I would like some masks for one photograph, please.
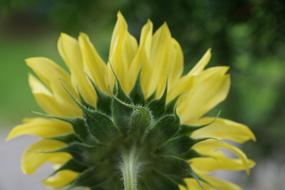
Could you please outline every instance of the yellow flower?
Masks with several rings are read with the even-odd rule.
[[[211,172],[218,170],[225,170],[236,171],[245,170],[248,174],[254,163],[238,147],[233,145],[230,141],[241,144],[249,140],[255,140],[255,136],[247,126],[223,118],[206,116],[208,112],[224,100],[229,92],[230,84],[230,77],[228,73],[228,67],[222,66],[206,68],[211,58],[211,50],[208,50],[195,66],[187,74],[183,74],[184,59],[182,50],[178,42],[172,37],[167,24],[163,24],[158,30],[153,33],[153,26],[150,20],[143,26],[139,42],[129,33],[127,24],[120,12],[112,37],[108,62],[106,63],[100,56],[86,34],[81,33],[77,39],[65,34],[61,34],[58,41],[58,50],[69,71],[66,71],[48,58],[40,57],[29,58],[25,61],[32,71],[29,77],[29,83],[36,101],[46,113],[34,118],[27,119],[11,131],[7,138],[9,140],[22,135],[35,135],[43,139],[28,148],[22,157],[22,169],[25,174],[32,174],[42,165],[48,162],[53,163],[55,171],[51,176],[44,180],[45,185],[53,188],[70,187],[86,187],[92,189],[119,189],[123,186],[125,190],[156,190],[160,189],[167,190],[183,189],[198,190],[236,190],[241,188],[230,182],[221,180],[211,176]],[[232,153],[233,157],[229,157],[226,152]]]

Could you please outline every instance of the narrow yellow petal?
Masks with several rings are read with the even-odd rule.
[[[69,170],[63,170],[44,180],[43,183],[46,186],[54,188],[60,188],[65,186],[69,184],[76,179],[79,175],[79,173]]]
[[[152,42],[151,51],[149,59],[150,64],[146,65],[144,65],[144,67],[142,71],[142,81],[144,84],[144,86],[147,85],[147,88],[144,90],[145,98],[147,98],[153,94],[154,92],[157,99],[158,98],[163,94],[166,85],[168,74],[169,69],[172,57],[171,56],[171,42],[172,40],[170,32],[168,26],[164,23],[155,33],[153,37]]]
[[[211,184],[213,190],[218,190],[216,189],[225,190],[242,190],[241,187],[240,187],[237,185],[228,181],[222,180],[212,176],[202,175],[204,176],[200,176],[204,179],[210,184]]]
[[[206,175],[200,175],[200,177],[204,179],[207,183],[200,181],[201,187],[195,179],[190,178],[185,180],[188,189],[191,190],[203,190],[203,188],[206,190],[242,190],[240,187],[233,183],[228,181],[218,179],[214,177]]]
[[[233,158],[229,158],[225,156],[215,156],[213,157],[206,157],[194,158],[189,161],[189,164],[190,162],[192,168],[196,171],[207,173],[219,170],[239,171],[244,170],[246,170],[248,166],[249,167],[251,168],[255,166],[255,165],[254,161],[250,160],[247,160],[248,164],[249,165],[244,165],[243,161],[240,159]]]
[[[130,82],[131,78],[131,74],[129,74],[129,70],[132,62],[136,54],[138,47],[137,41],[136,40],[128,31],[128,27],[126,22],[124,18],[120,12],[119,12],[117,17],[118,17],[113,33],[111,43],[109,58],[112,68],[122,87],[122,88],[127,95],[131,90]]]
[[[40,166],[47,162],[52,162],[56,164],[62,164],[62,161],[68,161],[71,157],[69,154],[65,153],[57,153],[59,152],[53,153],[49,153],[49,151],[57,150],[58,149],[62,148],[66,145],[65,144],[61,142],[52,140],[42,140],[30,146],[24,153],[22,157],[21,164],[22,169],[23,173],[27,174],[31,174],[35,172]],[[59,162],[61,163],[57,163],[57,161]]]
[[[198,119],[217,105],[225,99],[229,91],[230,85],[230,79],[229,75],[225,74],[228,68],[226,67],[215,67],[205,70],[200,74],[194,77],[193,78],[193,82],[190,91],[181,97],[178,102],[177,111],[181,119],[181,122],[185,124],[190,124],[194,121]]]
[[[41,118],[33,118],[28,120],[28,121],[24,123],[19,125],[12,129],[7,138],[7,140],[10,140],[23,135],[34,135],[39,136],[45,138],[67,134],[72,133],[73,131],[72,127],[67,123],[62,121],[49,119]]]
[[[215,157],[224,155],[226,154],[222,151],[225,150],[229,151],[232,153],[240,159],[241,159],[245,167],[246,172],[249,173],[250,167],[251,167],[250,162],[245,154],[238,148],[237,147],[220,140],[209,139],[209,140],[202,141],[198,143],[197,143],[192,147],[193,149],[194,150],[203,155]]]
[[[108,93],[107,82],[109,82],[105,80],[105,76],[107,71],[107,66],[98,53],[95,48],[90,41],[87,35],[83,33],[81,33],[79,37],[79,43],[82,56],[85,70],[88,75],[94,82],[103,92]]]
[[[186,180],[185,178],[185,182],[187,186],[187,190],[203,190],[200,186],[195,179],[191,178],[187,178]],[[207,189],[204,183],[202,181],[201,183],[205,189],[206,190],[212,190],[208,188]]]
[[[148,64],[149,64],[149,59],[151,47],[152,33],[153,26],[150,20],[144,26],[141,31],[140,44],[137,52],[134,58],[130,67],[129,72],[130,77],[128,82],[131,90],[134,86],[137,79],[138,75],[142,68],[144,66]],[[145,83],[141,80],[141,85],[144,87],[141,89],[145,89]]]
[[[170,64],[168,76],[168,87],[169,89],[174,88],[177,86],[175,85],[181,76],[183,71],[184,59],[184,58],[181,46],[180,45],[175,39],[172,39],[172,46],[171,55],[172,59],[170,59]]]
[[[208,138],[208,137],[212,138],[216,138],[230,140],[239,143],[243,143],[249,140],[251,140],[255,141],[256,139],[255,135],[252,132],[248,127],[242,124],[232,121],[226,119],[218,118],[207,117],[199,120],[195,125],[202,125],[209,124],[208,126],[201,129],[197,130],[192,133],[191,137],[195,139],[204,138]]]
[[[79,93],[87,103],[93,106],[97,105],[96,104],[96,93],[84,70],[82,57],[80,49],[79,44],[77,40],[66,34],[61,34],[58,41],[58,49],[61,56],[65,63],[69,68],[71,73],[71,81],[73,86]]]
[[[206,52],[194,67],[190,71],[187,75],[196,75],[201,73],[205,68],[208,64],[211,58],[211,49],[208,49]]]
[[[211,49],[210,49],[206,51],[206,52],[203,56],[194,67],[193,69],[189,71],[189,73],[183,76],[175,83],[174,88],[170,88],[169,91],[167,98],[167,102],[169,102],[174,99],[178,96],[190,90],[192,86],[193,80],[193,76],[195,76],[201,73],[205,68],[209,62],[211,57]],[[180,51],[178,46],[178,48],[178,52],[183,53],[181,52]],[[182,57],[179,59],[183,59],[183,57]],[[183,56],[183,54],[181,55]]]

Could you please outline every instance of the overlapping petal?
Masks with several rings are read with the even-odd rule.
[[[230,140],[239,143],[243,143],[249,140],[251,140],[255,141],[256,139],[255,135],[252,132],[248,127],[242,124],[232,121],[226,119],[209,117],[201,118],[198,122],[194,123],[199,126],[209,124],[208,126],[198,130],[194,131],[191,135],[191,137],[195,139],[208,138],[214,138],[226,140]]]
[[[44,163],[49,162],[56,164],[63,164],[68,161],[71,157],[69,154],[60,152],[50,152],[56,150],[57,150],[64,147],[65,145],[64,143],[57,141],[44,139],[30,146],[25,152],[22,157],[21,165],[23,173],[27,174],[31,174],[35,172],[38,168],[44,164]]]
[[[241,190],[241,188],[237,185],[228,181],[223,180],[213,177],[205,175],[201,175],[200,177],[201,177],[207,182],[200,182],[200,184],[194,179],[186,179],[185,181],[187,185],[187,190]],[[180,190],[186,190],[186,188],[182,186],[181,185]]]
[[[128,94],[131,90],[130,82],[130,78],[131,74],[130,75],[129,70],[131,66],[132,61],[134,58],[136,54],[138,47],[137,41],[136,40],[128,31],[128,27],[126,22],[124,18],[120,12],[117,14],[118,19],[114,29],[111,41],[110,51],[109,56],[109,60],[114,71],[116,76],[118,79],[125,93]]]
[[[85,101],[87,103],[93,106],[97,105],[96,104],[96,93],[93,87],[84,70],[83,61],[83,59],[81,53],[79,44],[77,40],[68,35],[63,33],[58,40],[58,49],[61,56],[65,63],[68,67],[71,73],[71,82],[73,86],[78,92],[82,97]]]
[[[73,132],[71,125],[65,122],[57,120],[46,119],[42,118],[38,117],[40,118],[36,118],[26,119],[23,124],[21,124],[12,129],[12,130],[7,137],[7,141],[23,135],[33,135],[38,136],[43,138],[47,138],[51,137],[64,135],[69,134]]]
[[[209,156],[214,158],[216,157],[220,157],[226,154],[223,150],[226,150],[230,152],[240,159],[243,163],[248,174],[249,172],[249,171],[252,166],[251,162],[247,157],[240,149],[235,146],[230,144],[223,141],[212,139],[208,139],[210,140],[205,140],[195,144],[192,148],[199,153],[205,156]]]
[[[220,103],[225,99],[229,91],[230,83],[230,78],[228,74],[225,74],[228,69],[227,67],[214,67],[204,71],[198,75],[193,78],[192,86],[186,94],[183,94],[179,100],[177,107],[177,111],[181,119],[182,123],[190,125],[201,117]]]

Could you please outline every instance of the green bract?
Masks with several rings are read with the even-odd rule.
[[[75,181],[70,184],[69,188],[80,186],[89,187],[93,190],[104,189],[120,189],[133,190],[137,189],[144,190],[158,190],[156,189],[172,190],[179,189],[179,185],[184,185],[184,178],[191,177],[197,177],[186,160],[200,156],[200,155],[190,148],[198,141],[190,138],[190,133],[199,127],[195,128],[180,124],[179,119],[175,111],[175,100],[166,105],[166,99],[167,89],[160,99],[149,98],[148,100],[144,101],[139,81],[129,97],[125,95],[119,84],[116,85],[115,96],[109,96],[103,93],[94,85],[98,96],[98,106],[95,108],[82,101],[75,100],[84,113],[82,118],[56,118],[70,123],[73,127],[75,133],[65,136],[53,137],[52,139],[64,142],[68,146],[56,152],[66,152],[72,155],[72,159],[55,171],[54,174],[63,170],[71,170],[81,174]]]

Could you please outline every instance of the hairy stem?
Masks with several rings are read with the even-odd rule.
[[[138,177],[140,169],[141,163],[139,162],[139,158],[136,147],[132,147],[131,149],[122,153],[122,162],[120,166],[120,169],[122,173],[124,188],[124,190],[138,190],[137,186],[138,184]]]

